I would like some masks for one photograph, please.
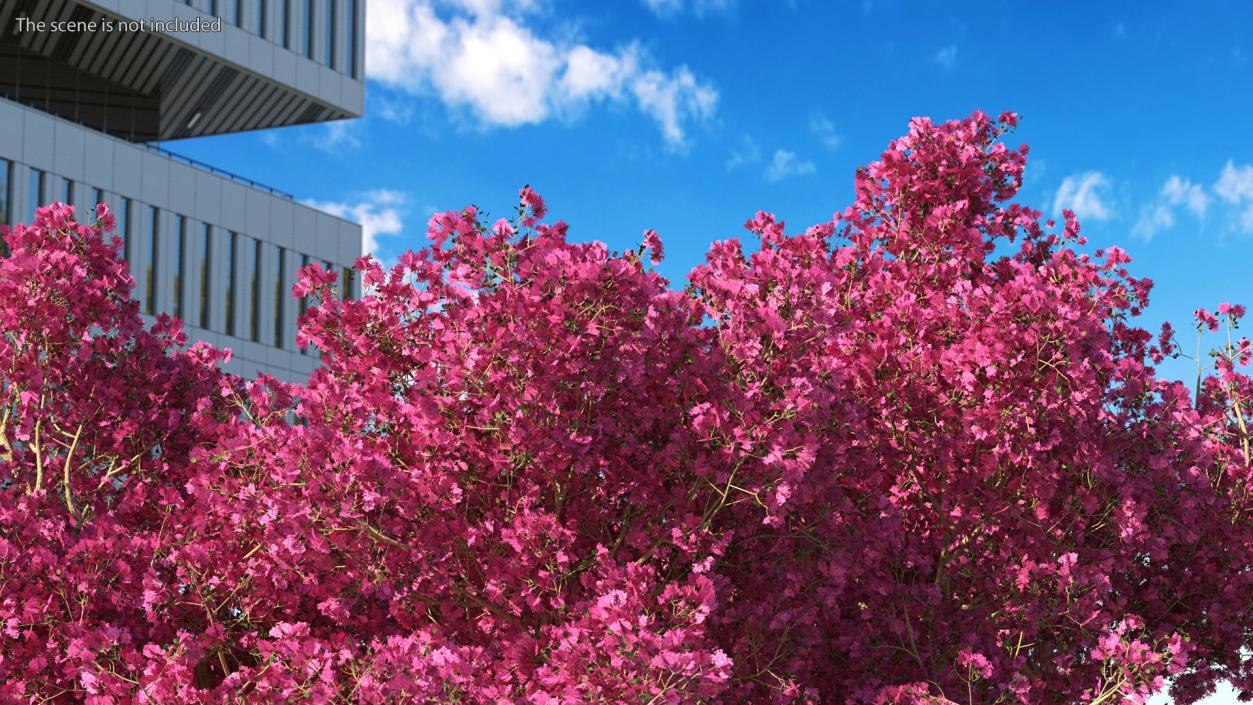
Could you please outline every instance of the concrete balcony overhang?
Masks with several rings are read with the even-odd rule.
[[[172,0],[4,0],[0,10],[0,95],[126,140],[138,142],[160,141],[328,121],[361,116],[363,105],[362,82],[186,4]],[[137,31],[117,29],[121,23],[155,19],[168,21],[171,29],[218,21],[217,31]],[[60,27],[97,26],[95,31],[19,31],[18,16],[37,22],[71,22]],[[114,31],[104,31],[106,20],[114,23]]]

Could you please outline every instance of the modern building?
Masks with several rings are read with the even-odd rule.
[[[182,318],[191,337],[234,350],[227,370],[250,377],[261,370],[287,380],[301,380],[318,365],[317,351],[296,349],[296,319],[303,304],[289,295],[298,268],[315,261],[341,272],[342,285],[354,296],[359,288],[350,267],[361,251],[361,226],[296,202],[289,194],[172,153],[157,143],[187,138],[359,117],[364,105],[363,52],[364,0],[0,0],[0,223],[30,222],[37,206],[55,201],[69,202],[84,219],[97,202],[107,202],[116,215],[142,310],[148,317],[163,312]]]

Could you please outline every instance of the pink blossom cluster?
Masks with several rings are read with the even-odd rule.
[[[186,343],[177,320],[144,329],[105,209],[93,228],[74,223],[70,208],[55,204],[6,235],[12,253],[0,270],[0,703],[472,703],[478,705],[826,703],[1140,703],[1171,679],[1176,702],[1194,702],[1222,679],[1253,696],[1253,512],[1248,340],[1227,341],[1197,393],[1155,377],[1154,362],[1179,353],[1170,328],[1157,337],[1134,325],[1152,285],[1129,274],[1120,248],[1087,254],[1073,213],[1055,230],[1038,211],[1014,202],[1028,153],[1002,141],[1016,116],[975,116],[941,125],[917,118],[876,162],[856,172],[856,201],[830,221],[790,236],[781,220],[761,211],[745,224],[761,243],[751,255],[737,239],[717,242],[680,292],[653,270],[663,251],[654,231],[635,252],[572,242],[528,186],[513,219],[485,225],[474,207],[434,216],[427,246],[386,269],[372,258],[357,261],[367,294],[356,301],[335,297],[335,277],[311,264],[293,291],[319,300],[301,319],[300,341],[322,350],[324,365],[304,384],[241,380],[216,370],[228,353]],[[1245,311],[1225,304],[1218,312],[1232,328]]]

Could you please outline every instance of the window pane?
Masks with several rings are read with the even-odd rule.
[[[315,31],[314,15],[315,11],[315,0],[306,0],[304,16],[305,36],[305,57],[313,59]]]
[[[260,303],[260,282],[261,264],[262,242],[255,240],[252,255],[252,265],[250,269],[251,279],[250,333],[251,339],[255,342],[260,342],[260,317],[259,313]]]
[[[275,277],[274,346],[280,348],[284,347],[284,335],[282,311],[285,293],[285,270],[286,250],[278,247],[276,259]]]
[[[348,24],[346,37],[347,39],[346,49],[349,75],[354,79],[358,78],[356,50],[357,46],[356,31],[357,33],[357,4],[356,0],[347,0],[347,20]]]
[[[34,220],[36,210],[42,203],[45,180],[45,173],[36,169],[30,169],[29,173],[28,212],[30,220]]]
[[[120,211],[116,219],[118,232],[118,237],[122,238],[123,250],[123,258],[127,260],[129,265],[129,261],[131,257],[131,239],[129,235],[131,230],[130,225],[131,199],[122,199],[120,202]]]
[[[336,0],[325,0],[327,11],[327,19],[325,32],[326,46],[325,53],[327,65],[333,68],[335,63],[335,48],[336,10]]]
[[[229,236],[228,257],[226,262],[227,272],[226,282],[227,282],[225,302],[226,326],[226,334],[235,336],[234,313],[234,301],[237,275],[236,258],[238,246],[238,234],[230,231]]]
[[[11,188],[12,166],[9,161],[0,159],[0,225],[12,225],[10,208],[11,198]],[[0,238],[0,256],[6,256],[10,253],[7,242]]]
[[[202,329],[209,329],[209,320],[210,298],[209,299],[211,268],[210,260],[211,254],[211,248],[210,227],[208,223],[202,224],[200,258],[200,301],[199,322]]]
[[[341,272],[341,298],[344,300],[350,300],[352,297],[352,292],[354,280],[354,270],[346,266]]]
[[[300,316],[303,317],[307,311],[309,306],[309,297],[307,294],[299,299],[298,308]],[[301,255],[301,268],[308,266],[310,262],[310,259],[308,255]],[[306,355],[310,353],[309,347],[301,348],[301,352]],[[301,322],[298,318],[298,324]]]
[[[146,285],[145,312],[151,315],[155,312],[155,300],[158,262],[159,254],[159,210],[155,207],[149,206],[149,256],[146,268]]]
[[[11,224],[11,213],[10,208],[11,192],[11,188],[10,184],[12,167],[10,162],[6,160],[0,159],[0,225],[6,225]]]
[[[235,6],[234,10],[235,14],[234,23],[238,26],[243,27],[245,14],[244,9],[244,4],[243,0],[235,0]]]
[[[186,235],[187,221],[186,217],[179,215],[178,230],[174,239],[174,277],[173,284],[174,306],[174,316],[183,320],[184,268],[183,257]]]
[[[257,20],[257,35],[268,38],[268,0],[257,0],[256,4],[258,9]]]
[[[280,9],[280,23],[282,38],[282,44],[284,48],[290,49],[291,46],[290,25],[291,4],[292,0],[281,0]]]
[[[66,177],[63,184],[63,203],[71,206],[74,202],[74,182]]]

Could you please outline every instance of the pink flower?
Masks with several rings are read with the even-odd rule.
[[[1211,331],[1217,331],[1219,324],[1218,318],[1203,308],[1198,308],[1193,314],[1197,321],[1198,329],[1207,328]]]
[[[660,264],[664,256],[664,249],[661,241],[655,230],[650,229],[645,231],[644,236],[644,247],[650,251],[650,262],[654,265]]]

